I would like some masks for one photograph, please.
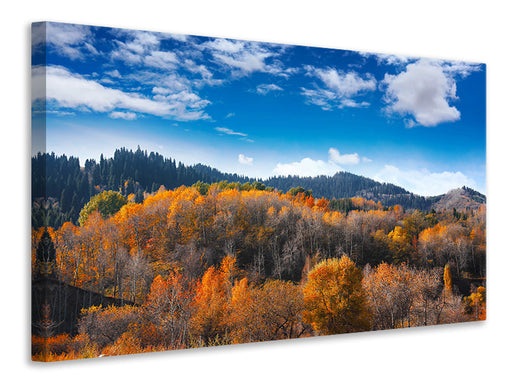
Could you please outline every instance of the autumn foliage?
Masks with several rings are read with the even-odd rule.
[[[362,286],[362,273],[348,257],[344,256],[340,259],[328,259],[317,264],[308,275],[308,280],[304,288],[304,301],[305,307],[304,320],[312,325],[314,330],[326,334],[336,334],[369,330],[371,325],[371,318],[366,296]]]
[[[328,199],[315,199],[305,191],[290,193],[262,190],[257,186],[197,183],[192,187],[180,187],[169,191],[161,189],[138,203],[115,196],[112,211],[88,210],[79,227],[67,222],[59,228],[33,229],[33,271],[38,269],[36,250],[44,234],[55,246],[54,275],[61,283],[121,300],[126,306],[84,306],[75,335],[33,336],[33,354],[35,360],[57,360],[301,337],[484,319],[485,313],[485,211],[469,212],[456,218],[451,212],[405,212],[398,206],[389,208],[362,198],[353,199],[350,212],[333,211]]]

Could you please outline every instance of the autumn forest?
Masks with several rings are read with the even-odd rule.
[[[439,209],[386,204],[379,200],[357,196],[324,198],[313,188],[296,185],[285,191],[251,180],[230,180],[194,179],[195,174],[180,184],[147,185],[146,175],[120,176],[115,180],[102,180],[100,165],[88,163],[65,180],[75,190],[55,191],[53,200],[33,199],[32,260],[33,287],[32,298],[33,321],[32,356],[34,360],[53,361],[264,341],[482,320],[486,317],[486,221],[485,202],[463,209]],[[54,216],[51,222],[43,220],[46,213]],[[66,167],[60,167],[55,174],[66,172]]]

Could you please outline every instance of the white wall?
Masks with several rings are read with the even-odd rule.
[[[16,381],[93,383],[110,381],[139,382],[154,380],[161,382],[229,381],[366,382],[470,382],[499,382],[510,378],[509,279],[512,255],[507,241],[510,236],[507,216],[511,217],[509,196],[511,124],[508,116],[510,109],[510,14],[504,6],[485,5],[483,1],[351,1],[348,5],[337,1],[294,1],[262,0],[250,2],[221,0],[205,1],[184,0],[111,2],[92,0],[78,2],[40,0],[3,3],[1,33],[1,130],[2,134],[1,167],[1,290],[1,376],[9,382]],[[102,359],[45,365],[30,363],[29,358],[29,286],[28,282],[29,219],[29,23],[40,20],[47,20],[296,44],[483,62],[488,63],[488,191],[489,203],[488,288],[489,296],[488,321],[480,324],[467,324],[320,338],[306,340]]]

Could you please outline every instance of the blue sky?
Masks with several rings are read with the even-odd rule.
[[[330,175],[343,170],[399,185],[420,195],[435,195],[465,185],[486,193],[485,65],[481,64],[266,43],[53,23],[33,25],[33,82],[38,85],[46,76],[46,89],[35,86],[32,93],[33,108],[33,139],[37,141],[39,130],[46,124],[46,151],[59,154],[98,159],[101,153],[110,158],[118,147],[148,149],[189,164],[203,163],[225,171],[263,178],[275,175],[295,174],[303,176]],[[42,39],[46,30],[46,61]]]

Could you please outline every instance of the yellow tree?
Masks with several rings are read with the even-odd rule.
[[[413,249],[408,239],[407,234],[404,229],[400,226],[396,226],[395,229],[388,234],[390,241],[389,247],[392,254],[393,261],[398,264],[409,261],[410,257],[412,253]]]
[[[371,317],[366,296],[362,286],[362,272],[348,257],[344,256],[340,259],[327,259],[317,264],[309,273],[308,280],[303,289],[305,309],[304,314],[304,321],[312,325],[315,331],[325,334],[336,334],[369,330],[371,326]]]
[[[452,277],[451,273],[450,266],[449,264],[446,264],[444,270],[443,279],[444,283],[444,287],[445,291],[447,294],[451,294],[452,290]]]
[[[212,266],[207,270],[198,284],[196,289],[196,293],[192,303],[193,313],[190,323],[190,331],[193,337],[201,341],[208,343],[218,337],[223,337],[226,332],[226,324],[225,320],[228,315],[227,310],[228,302],[231,288],[234,283],[236,270],[234,257],[226,256],[223,261],[219,269]]]

